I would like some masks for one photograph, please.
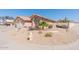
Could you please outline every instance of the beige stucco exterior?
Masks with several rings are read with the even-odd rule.
[[[30,27],[31,25],[31,21],[26,18],[20,18],[23,16],[19,17],[16,17],[15,24],[17,23],[21,23],[22,25],[22,27]]]
[[[27,17],[27,16],[24,17],[24,16],[18,16],[18,17],[16,17],[15,23],[21,23],[24,27],[33,27],[33,25],[34,25],[34,27],[41,27],[39,26],[39,22],[42,21],[46,22],[48,24],[48,26],[44,28],[48,28],[50,25],[53,26],[54,23],[55,22],[49,19],[40,16],[38,15],[32,15],[31,17]],[[34,21],[34,24],[33,21]],[[35,22],[35,21],[37,21]],[[36,23],[37,22],[37,23]]]
[[[14,25],[14,20],[10,20],[12,19],[8,20],[10,19],[6,19],[4,24],[8,26]]]
[[[33,25],[31,23],[25,22],[24,25],[24,27],[31,27]]]

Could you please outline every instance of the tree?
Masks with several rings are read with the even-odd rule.
[[[66,23],[71,21],[66,17],[63,19],[59,19],[58,22],[61,22]]]
[[[39,23],[39,26],[43,27],[41,28],[43,29],[49,25],[45,22],[43,21]]]
[[[70,22],[70,20],[67,20],[69,19],[65,17],[63,20],[65,22]]]

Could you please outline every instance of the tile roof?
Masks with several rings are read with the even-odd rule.
[[[40,15],[34,14],[30,17],[33,18],[31,17],[36,17],[45,18],[43,20],[49,21],[52,22],[56,22],[53,20],[49,19],[46,17]]]

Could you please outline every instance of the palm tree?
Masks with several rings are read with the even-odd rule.
[[[43,29],[49,25],[45,22],[43,21],[39,23],[39,26],[43,27],[41,28]]]
[[[67,26],[66,31],[68,31],[69,27],[70,20],[69,19],[65,17],[63,20],[64,23],[67,23]]]

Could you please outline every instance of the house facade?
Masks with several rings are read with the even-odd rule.
[[[55,21],[42,16],[38,15],[35,15],[35,14],[31,16],[31,20],[35,22],[35,26],[38,27],[40,22],[42,21],[47,23],[48,25],[47,29],[49,26],[54,26],[52,25],[56,22]]]
[[[9,26],[14,25],[14,19],[7,19],[4,21],[4,25],[5,25]]]
[[[17,16],[15,22],[15,24],[21,27],[30,27],[32,23],[31,18],[26,16]]]
[[[15,24],[21,24],[21,27],[28,27],[26,28],[31,27],[38,27],[39,26],[39,22],[42,21],[46,22],[50,27],[50,25],[53,26],[53,24],[55,21],[49,19],[39,15],[33,15],[29,17],[25,16],[17,16],[15,22]]]

